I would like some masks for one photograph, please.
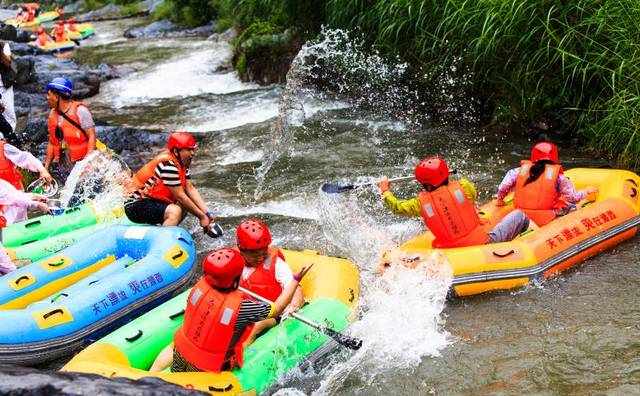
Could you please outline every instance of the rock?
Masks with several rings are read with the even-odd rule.
[[[75,14],[79,12],[85,8],[85,2],[84,0],[80,0],[75,2],[68,4],[63,7],[63,10],[66,15],[73,14]]]
[[[13,42],[15,43],[10,43],[10,47],[13,55],[15,56],[28,55],[35,55],[38,51],[33,47],[25,43],[17,43]]]
[[[214,30],[215,26],[213,23],[190,29],[185,29],[181,28],[170,21],[165,19],[166,20],[157,21],[143,27],[131,28],[125,31],[124,36],[128,38],[171,38],[194,37],[207,37],[211,35]]]
[[[14,61],[17,71],[16,81],[15,85],[20,86],[32,83],[36,81],[35,72],[35,63],[33,57],[17,57]]]
[[[215,33],[209,36],[207,40],[216,41],[225,41],[229,42],[238,37],[238,30],[235,28],[231,28],[224,31],[226,32],[220,33]]]
[[[154,12],[158,6],[162,4],[165,0],[145,0],[140,3],[142,9],[146,11],[146,12],[150,14]]]
[[[0,26],[0,40],[11,41],[16,41],[17,34],[17,30],[14,26],[2,23]]]
[[[8,365],[1,365],[0,370],[0,394],[7,395],[38,395],[57,396],[66,395],[70,396],[93,395],[154,396],[171,395],[180,396],[195,395],[204,393],[184,388],[156,378],[147,377],[136,381],[124,378],[110,379],[94,374],[85,374],[34,369]]]
[[[75,18],[79,22],[97,21],[114,19],[118,19],[122,18],[122,9],[120,6],[113,4],[109,4],[99,9],[88,12],[80,15]]]
[[[32,33],[28,31],[20,29],[17,29],[17,32],[16,37],[14,41],[20,43],[27,43],[34,40],[36,35],[32,35]]]
[[[164,20],[154,22],[146,26],[126,29],[124,33],[124,37],[131,38],[142,38],[140,37],[151,38],[161,37],[166,33],[177,30],[178,28],[175,24],[165,18]]]
[[[302,44],[301,40],[293,33],[288,30],[282,33],[272,34],[263,34],[252,36],[244,41],[237,47],[234,56],[234,64],[242,81],[253,81],[262,85],[266,85],[285,82],[287,73],[293,60],[300,49]]]

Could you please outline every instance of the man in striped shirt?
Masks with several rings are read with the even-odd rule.
[[[212,223],[213,217],[208,210],[206,204],[197,190],[191,182],[189,168],[197,146],[196,139],[188,132],[173,132],[169,137],[166,150],[157,156],[138,171],[134,176],[133,180],[134,186],[132,195],[125,205],[125,212],[128,218],[135,223],[152,224],[160,224],[164,226],[174,226],[179,224],[185,216],[185,210],[198,217],[201,225],[206,231]]]

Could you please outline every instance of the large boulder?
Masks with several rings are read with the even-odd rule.
[[[95,374],[86,374],[40,370],[9,365],[1,365],[0,370],[0,395],[38,395],[57,396],[108,395],[153,396],[173,395],[177,396],[198,395],[204,395],[204,393],[187,389],[177,385],[171,384],[156,378],[143,378],[136,381],[123,378],[111,379]]]
[[[122,7],[115,4],[111,3],[99,9],[85,13],[76,17],[76,21],[80,22],[97,21],[104,20],[117,19],[122,18]]]
[[[165,20],[156,21],[146,26],[127,29],[124,33],[124,36],[128,38],[161,38],[200,37],[209,37],[214,31],[215,26],[213,23],[190,29],[181,28],[170,21],[165,19]]]

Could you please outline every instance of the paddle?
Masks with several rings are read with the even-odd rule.
[[[364,183],[356,184],[328,183],[323,184],[321,188],[322,191],[329,194],[341,193],[353,190],[360,187],[376,184],[380,180],[373,181]],[[389,182],[395,182],[400,181],[409,180],[414,178],[414,176],[403,176],[389,179]]]
[[[323,325],[310,320],[295,312],[290,315],[296,319],[317,330],[322,332],[333,339],[339,344],[353,350],[358,350],[362,345],[362,340],[348,336]],[[273,304],[273,302],[261,296],[242,287],[238,287],[239,290],[256,299],[263,302]]]

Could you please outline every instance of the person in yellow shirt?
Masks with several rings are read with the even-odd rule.
[[[390,181],[385,177],[378,183],[385,205],[395,214],[411,217],[422,217],[427,228],[434,234],[435,238],[432,244],[433,248],[451,248],[509,241],[528,228],[529,220],[521,210],[515,210],[510,213],[492,229],[487,232],[484,226],[487,222],[478,216],[475,204],[477,193],[474,184],[465,178],[455,181],[449,179],[449,170],[445,160],[436,156],[423,159],[415,168],[415,178],[422,187],[417,197],[409,199],[398,199],[390,190]]]

